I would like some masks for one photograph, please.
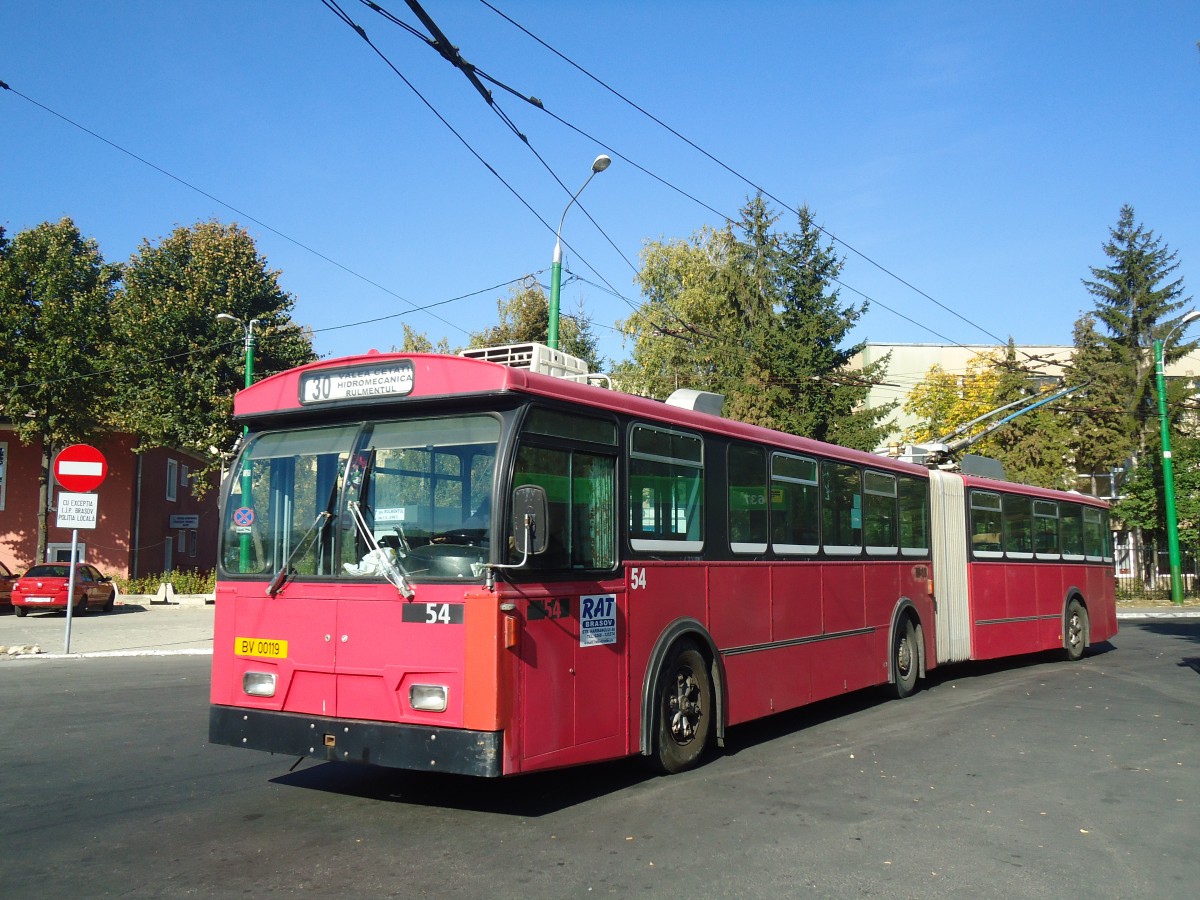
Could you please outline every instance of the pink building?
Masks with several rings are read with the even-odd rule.
[[[137,577],[174,570],[214,568],[216,557],[217,479],[210,476],[208,489],[201,498],[195,494],[196,474],[207,461],[184,451],[157,448],[139,455],[134,453],[135,437],[127,434],[111,434],[90,442],[104,454],[108,465],[107,477],[97,490],[99,518],[96,529],[79,529],[80,558],[109,574]],[[35,563],[38,525],[38,483],[42,451],[40,443],[22,444],[11,427],[0,426],[0,560],[17,573]],[[47,523],[47,561],[68,560],[71,546],[71,529],[56,527],[57,494],[61,490],[50,475]]]

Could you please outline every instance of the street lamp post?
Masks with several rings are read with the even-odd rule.
[[[1160,424],[1165,513],[1168,547],[1172,603],[1183,604],[1183,591],[1172,454],[1170,444],[1169,428],[1164,375],[1164,343],[1170,339],[1174,332],[1200,317],[1200,311],[1193,310],[1185,314],[1168,334],[1165,340],[1155,339],[1154,346],[1156,384]]]
[[[607,169],[611,163],[611,157],[601,154],[593,161],[591,173],[581,187],[573,196],[562,214],[556,235],[551,274],[551,287],[549,303],[549,315],[547,344],[552,349],[559,350],[559,334],[561,275],[562,266],[561,233],[566,214],[587,185],[595,175]]]
[[[245,387],[249,388],[253,382],[254,349],[255,347],[254,326],[259,323],[257,319],[250,319],[245,322],[227,313],[220,313],[215,317],[220,321],[233,322],[243,328],[244,336],[245,371]],[[243,507],[251,508],[252,476],[249,460],[245,458],[241,474],[241,500]],[[249,533],[244,532],[239,535],[239,557],[240,571],[244,573],[250,571],[251,549],[251,537]],[[243,426],[243,438],[248,432],[248,426]]]

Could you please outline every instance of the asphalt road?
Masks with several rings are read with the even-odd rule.
[[[1200,683],[1200,622],[1126,622],[1111,648],[1072,665],[1044,655],[1005,664],[946,668],[907,701],[884,702],[872,691],[732,730],[727,751],[696,771],[666,778],[648,776],[632,761],[494,782],[305,761],[289,773],[294,760],[206,744],[208,660],[202,657],[11,659],[0,662],[0,891],[5,896],[322,896],[557,897],[618,895],[721,897],[1195,897],[1200,883],[1200,862],[1191,845],[1200,833],[1200,776],[1196,729]]]

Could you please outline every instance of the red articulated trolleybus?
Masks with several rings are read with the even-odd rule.
[[[375,353],[315,363],[265,379],[237,395],[235,414],[249,431],[224,489],[210,713],[212,742],[291,755],[431,771],[501,776],[642,754],[665,773],[689,768],[734,725],[858,689],[885,684],[904,698],[935,665],[1060,649],[1072,660],[1117,632],[1107,507],[1092,498],[940,471],[726,420],[701,408],[714,396],[688,392],[663,404],[591,384],[577,361],[539,345],[522,345],[459,356]]]

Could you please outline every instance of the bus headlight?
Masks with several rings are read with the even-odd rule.
[[[447,708],[447,687],[439,685],[417,685],[410,686],[409,695],[410,705],[412,709],[419,711],[444,712]]]
[[[276,675],[272,673],[248,671],[243,674],[243,690],[246,695],[261,697],[274,697],[276,689]]]

